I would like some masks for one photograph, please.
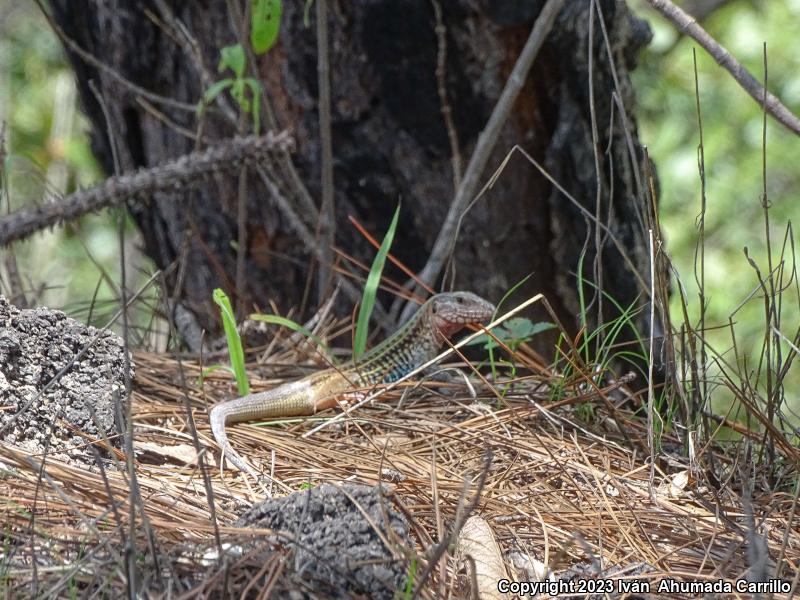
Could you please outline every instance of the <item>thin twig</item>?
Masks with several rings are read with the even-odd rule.
[[[763,209],[767,260],[768,269],[769,299],[766,320],[767,329],[772,325],[776,328],[780,328],[780,309],[776,300],[775,271],[773,263],[769,213],[770,205],[767,192],[767,110],[768,63],[767,46],[765,41],[763,45],[764,87],[762,99],[762,110],[763,114],[762,129],[762,174],[762,189],[761,204]],[[780,408],[780,393],[782,388],[780,380],[773,381],[773,373],[780,373],[781,363],[781,350],[778,337],[765,336],[767,365],[766,374],[766,386],[767,416],[770,421],[774,421],[776,411]],[[771,437],[767,442],[768,461],[770,472],[774,469],[775,450]]]
[[[235,287],[237,314],[244,314],[246,307],[245,303],[247,283],[246,270],[246,259],[248,243],[247,237],[248,221],[248,188],[247,179],[248,171],[247,166],[243,164],[239,173],[237,201],[237,236],[236,259]]]
[[[159,584],[163,586],[163,575],[161,571],[160,556],[153,531],[143,505],[134,458],[133,445],[133,424],[131,406],[132,389],[131,362],[126,277],[125,228],[125,212],[117,215],[117,222],[120,268],[120,308],[122,320],[123,364],[124,397],[120,397],[118,389],[113,391],[114,402],[124,416],[120,423],[126,423],[123,442],[125,450],[126,464],[129,480],[129,532],[135,532],[137,525],[137,512],[141,515],[142,523],[148,542]],[[118,136],[104,95],[90,79],[89,86],[97,101],[105,120],[107,138],[112,155],[115,175],[120,175],[122,170],[118,147]],[[138,592],[139,568],[136,558],[138,552],[135,535],[129,535],[126,540],[125,558],[127,562],[128,590],[131,597]]]
[[[649,229],[649,238],[650,280],[651,286],[650,303],[650,324],[648,370],[647,426],[648,442],[650,454],[650,467],[649,488],[651,499],[654,494],[653,486],[655,474],[656,436],[654,429],[655,394],[653,378],[654,354],[655,304],[656,300],[655,291],[655,254],[653,234],[653,230]]]
[[[334,178],[331,124],[331,94],[328,31],[327,0],[316,0],[316,23],[318,58],[317,67],[319,94],[318,106],[319,114],[319,128],[321,156],[321,200],[317,231],[320,246],[318,292],[318,303],[322,304],[327,296],[332,276],[331,267],[333,260],[333,249],[335,234]]]
[[[237,200],[237,237],[235,281],[236,311],[239,315],[245,312],[245,297],[246,277],[245,270],[247,247],[247,225],[248,221],[247,184],[247,167],[243,164],[239,172]],[[246,24],[248,17],[239,10],[239,3],[235,0],[228,0],[230,17],[233,22],[234,31],[240,46],[244,48],[248,48],[248,41],[246,37]],[[249,113],[244,110],[239,110],[237,125],[237,134],[245,135],[248,127]],[[255,66],[248,61],[246,65],[247,75],[251,75]]]
[[[731,55],[729,51],[720,44],[698,24],[697,20],[674,4],[669,0],[647,0],[649,4],[686,34],[699,43],[715,60],[719,65],[728,70],[736,81],[754,100],[765,105],[767,112],[787,128],[796,134],[800,135],[800,120],[775,96],[766,90],[748,70]]]
[[[602,210],[603,182],[600,161],[599,140],[594,85],[595,72],[594,67],[594,18],[596,10],[601,21],[603,17],[596,0],[592,0],[589,10],[588,65],[588,82],[593,158],[594,156],[596,185],[595,196],[595,223],[601,222],[602,216]],[[600,228],[594,225],[594,237],[595,253],[593,266],[595,283],[592,301],[587,304],[587,310],[596,300],[597,304],[597,347],[602,347],[605,334],[603,312],[603,294],[604,290],[603,279],[603,236]],[[609,197],[609,205],[613,204],[613,197]],[[613,62],[613,58],[609,53],[609,60]],[[578,277],[584,277],[581,272]],[[579,264],[583,264],[582,259]]]
[[[439,0],[431,0],[435,18],[435,32],[437,39],[437,60],[435,73],[437,82],[437,89],[440,100],[441,112],[443,117],[451,151],[451,162],[454,191],[457,191],[460,185],[462,176],[462,160],[457,132],[452,114],[452,108],[447,93],[446,63],[447,59],[447,34],[443,19],[442,9]]]
[[[487,449],[484,459],[484,463],[476,484],[473,499],[464,507],[463,503],[467,498],[469,480],[465,479],[462,493],[458,507],[456,517],[448,536],[444,539],[434,548],[427,564],[415,582],[415,589],[412,600],[418,597],[437,564],[449,546],[456,541],[464,524],[474,511],[481,500],[482,494],[493,460],[493,454],[491,449]]]
[[[706,329],[706,316],[707,310],[705,280],[705,245],[706,241],[705,220],[707,209],[707,201],[704,144],[696,50],[693,48],[693,65],[696,107],[699,140],[697,157],[701,191],[700,204],[700,213],[696,219],[698,230],[698,237],[695,250],[695,275],[698,286],[700,315],[699,320],[699,328],[701,335],[705,335]],[[708,400],[707,354],[705,345],[701,345],[700,352],[700,363],[697,369],[700,380],[695,382],[693,397],[696,403],[691,414],[697,414]],[[703,418],[705,429],[709,431],[707,419]],[[696,364],[696,355],[692,359]]]

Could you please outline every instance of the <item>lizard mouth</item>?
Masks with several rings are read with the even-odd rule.
[[[482,311],[474,311],[476,312],[460,316],[451,320],[445,318],[436,320],[436,326],[439,332],[444,336],[449,338],[456,333],[468,325],[475,323],[482,323],[491,317],[492,312]]]

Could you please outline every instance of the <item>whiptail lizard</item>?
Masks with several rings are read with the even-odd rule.
[[[238,453],[231,448],[225,430],[227,424],[266,418],[311,415],[336,405],[339,398],[358,389],[396,381],[435,357],[445,340],[468,324],[480,323],[490,319],[495,307],[491,303],[470,292],[461,292],[435,294],[396,332],[355,362],[351,360],[343,365],[320,371],[297,381],[284,384],[274,389],[245,396],[215,405],[210,412],[210,421],[213,434],[225,457],[243,472],[257,475]]]

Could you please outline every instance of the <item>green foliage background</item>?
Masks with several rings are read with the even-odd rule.
[[[694,269],[701,199],[698,160],[699,137],[692,48],[696,49],[705,160],[707,208],[705,223],[707,327],[726,327],[733,318],[740,361],[748,361],[746,368],[755,369],[765,332],[764,303],[760,294],[744,302],[759,283],[742,250],[746,246],[763,275],[768,273],[766,230],[762,201],[762,153],[763,113],[760,106],[693,40],[679,37],[675,29],[640,0],[633,6],[650,24],[655,36],[634,74],[640,134],[657,166],[660,186],[660,216],[671,257],[678,270],[689,301],[690,314],[697,324],[700,304]],[[798,116],[800,108],[800,0],[736,1],[719,8],[702,25],[758,79],[763,81],[763,44],[767,41],[768,87]],[[770,230],[774,265],[778,262],[790,221],[800,222],[800,139],[768,117],[766,156]],[[800,324],[796,283],[793,290],[786,291],[782,332],[792,338]],[[730,329],[708,330],[708,341],[730,361],[736,363]],[[800,408],[800,375],[795,367],[786,390],[791,407]],[[727,390],[719,389],[714,397],[719,409],[732,398]],[[672,295],[672,318],[680,318],[679,296]],[[790,246],[786,246],[787,271],[793,268]],[[784,357],[790,349],[783,345]]]
[[[90,185],[104,177],[91,152],[87,123],[78,106],[73,73],[65,58],[61,45],[34,3],[0,0],[0,121],[5,123],[6,160],[3,166],[5,188],[2,211],[12,210]],[[97,287],[97,299],[91,315],[91,322],[104,324],[117,305],[118,292],[112,282],[119,282],[119,246],[116,224],[119,211],[107,211],[53,230],[40,233],[13,247],[29,301],[60,308],[79,318],[88,318],[93,295]],[[143,279],[140,270],[147,262],[136,249],[136,230],[126,221],[128,282],[132,288]]]

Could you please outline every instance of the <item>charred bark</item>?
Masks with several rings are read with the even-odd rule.
[[[489,164],[493,172],[516,144],[541,163],[583,208],[574,205],[519,153],[513,154],[493,187],[474,205],[463,220],[453,262],[455,287],[470,289],[495,300],[528,274],[534,274],[516,293],[517,298],[543,291],[566,326],[577,329],[579,305],[575,274],[583,253],[583,277],[598,284],[623,307],[632,304],[642,290],[631,266],[647,279],[647,248],[643,214],[643,159],[633,116],[634,98],[628,75],[639,49],[649,40],[649,28],[631,14],[623,0],[598,0],[593,22],[592,68],[589,63],[590,0],[568,0],[534,65]],[[438,51],[434,7],[430,0],[362,0],[329,4],[329,23],[337,246],[367,262],[374,250],[351,229],[346,216],[353,215],[377,235],[384,231],[399,199],[404,203],[392,252],[414,270],[422,269],[454,193],[450,133],[444,123],[436,73]],[[219,48],[237,42],[235,21],[225,0],[196,2],[120,0],[110,3],[50,0],[55,20],[69,38],[125,79],[156,94],[189,104],[197,103],[219,59]],[[217,285],[233,292],[236,254],[230,242],[237,239],[237,177],[217,176],[189,191],[158,192],[146,203],[130,203],[130,209],[143,234],[147,252],[161,268],[180,258],[192,264],[178,297],[206,330],[219,330],[210,294]],[[441,1],[447,46],[446,89],[461,155],[465,164],[544,1]],[[123,171],[159,163],[196,149],[198,142],[175,127],[196,131],[198,116],[192,111],[140,98],[136,90],[67,48],[78,78],[84,108],[91,121],[95,152],[110,173],[113,169],[108,131],[112,131]],[[257,69],[278,127],[291,130],[297,147],[291,158],[302,182],[316,203],[321,196],[315,28],[303,22],[303,3],[285,2],[279,41],[267,55],[257,58]],[[312,262],[310,253],[252,172],[247,185],[247,307],[274,297],[283,309],[301,302]],[[269,168],[312,232],[317,224],[283,164]],[[242,123],[210,110],[203,125],[203,135],[211,139],[231,137]],[[207,75],[170,27],[163,7],[195,40]],[[87,83],[95,80],[111,115],[109,125]],[[589,211],[605,224],[598,237]],[[596,115],[596,142],[592,134],[591,105]],[[390,269],[389,275],[402,281],[402,274]],[[603,319],[615,312],[606,304]],[[608,35],[607,45],[600,24],[601,18]]]

